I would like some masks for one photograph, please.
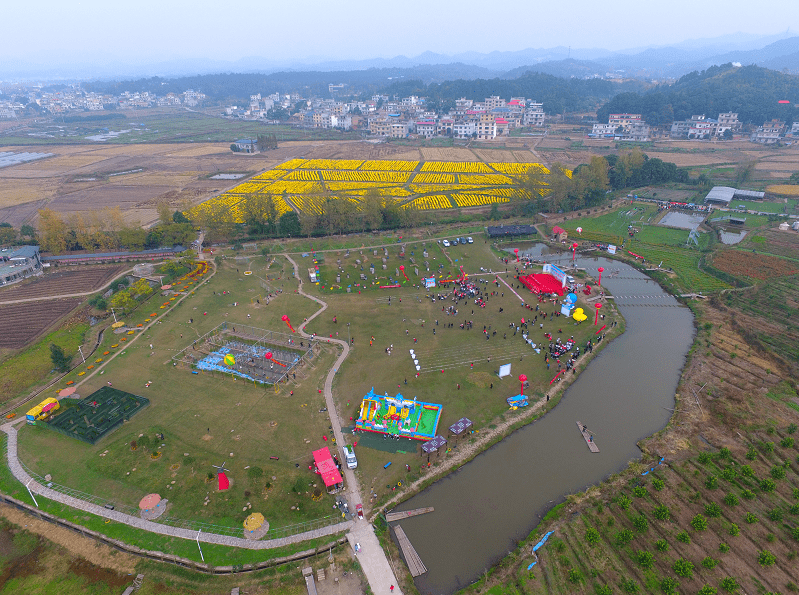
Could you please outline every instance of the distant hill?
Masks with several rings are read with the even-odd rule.
[[[598,110],[599,121],[607,122],[609,113],[640,113],[649,124],[664,125],[676,120],[683,120],[702,113],[715,119],[720,112],[737,112],[741,121],[758,125],[773,118],[778,118],[790,123],[799,117],[795,106],[799,101],[799,77],[757,66],[736,67],[729,63],[686,74],[672,85],[659,86],[643,93],[623,93],[616,96]],[[779,104],[779,100],[790,100],[790,104]]]

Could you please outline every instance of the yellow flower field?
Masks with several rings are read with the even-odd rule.
[[[532,169],[545,175],[550,171],[539,163],[489,163],[466,161],[432,161],[422,162],[411,160],[309,159],[297,158],[287,161],[240,184],[232,189],[193,208],[186,213],[190,218],[201,219],[201,215],[226,216],[228,221],[243,224],[247,198],[252,195],[272,195],[280,215],[293,209],[299,213],[318,214],[323,213],[323,202],[329,198],[319,194],[326,191],[336,194],[334,198],[351,200],[359,206],[368,190],[375,190],[382,196],[407,201],[400,207],[427,210],[466,207],[508,202],[515,194],[513,176],[521,176]],[[571,170],[563,170],[571,177]],[[789,189],[798,187],[784,186]]]
[[[505,203],[509,202],[509,198],[502,198],[494,196],[472,194],[460,193],[456,193],[451,196],[451,200],[459,207],[469,207],[497,203]]]
[[[766,188],[767,192],[783,196],[799,196],[799,185],[779,184],[777,185],[771,185]]]
[[[362,171],[370,170],[385,171],[413,171],[418,165],[419,161],[389,160],[368,160],[363,163],[359,169]]]
[[[492,169],[482,162],[457,162],[435,161],[429,161],[424,163],[421,170],[422,172],[469,173],[492,173]]]
[[[431,183],[434,184],[453,184],[458,181],[455,175],[446,173],[417,173],[413,179],[414,183],[419,184]]]
[[[452,208],[452,205],[448,198],[444,195],[431,195],[414,199],[401,207],[404,208],[415,208],[421,210],[431,210]]]

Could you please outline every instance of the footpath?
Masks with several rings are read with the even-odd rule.
[[[388,594],[393,584],[395,593],[402,594],[392,569],[375,533],[373,525],[365,519],[356,518],[347,538],[353,549],[357,542],[361,549],[357,556],[372,591],[376,595]],[[330,338],[318,339],[341,346],[342,351],[326,378],[324,386],[324,395],[337,445],[341,450],[345,443],[340,420],[333,398],[332,386],[334,377],[350,351],[350,346],[346,341]],[[313,338],[304,329],[314,319],[323,313],[327,308],[327,303],[320,299],[304,292],[302,279],[299,274],[298,265],[288,254],[282,254],[293,266],[295,276],[299,282],[298,293],[303,296],[317,303],[322,307],[298,327],[298,331],[304,338]],[[353,471],[344,466],[344,475],[347,501],[352,506],[363,501],[359,482]],[[343,452],[338,452],[340,459],[344,461]]]

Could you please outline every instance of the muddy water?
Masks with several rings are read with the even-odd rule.
[[[422,595],[449,594],[479,578],[480,574],[515,548],[515,542],[528,534],[547,510],[567,495],[599,482],[641,455],[635,443],[659,430],[667,423],[678,380],[694,335],[692,314],[642,273],[622,263],[603,259],[577,259],[577,265],[596,275],[596,267],[604,266],[603,283],[614,295],[627,325],[625,333],[607,346],[581,374],[555,409],[542,419],[518,431],[458,470],[397,508],[403,510],[433,506],[436,512],[404,520],[400,523],[429,571],[415,580]],[[594,434],[601,453],[591,454],[575,424],[580,419]],[[544,253],[537,245],[525,252],[540,260],[566,264],[571,258]]]

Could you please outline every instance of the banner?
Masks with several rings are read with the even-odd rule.
[[[424,278],[424,282],[425,288],[434,288],[436,285],[436,281],[435,277],[432,277],[428,278]]]
[[[609,254],[616,254],[617,246],[612,244],[609,244],[607,249]]]
[[[510,364],[505,364],[500,366],[499,369],[499,378],[502,378],[506,376],[510,376],[511,372],[511,364],[509,363]]]
[[[556,278],[558,282],[560,282],[562,287],[565,287],[566,281],[566,273],[558,267],[554,265],[546,262],[543,266],[543,272],[551,275]]]

